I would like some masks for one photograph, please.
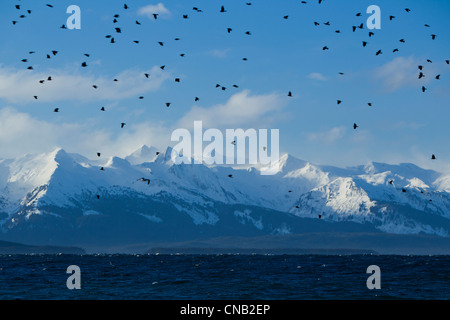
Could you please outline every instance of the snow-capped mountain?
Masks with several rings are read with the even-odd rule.
[[[450,230],[450,176],[408,164],[393,165],[373,163],[358,167],[342,168],[318,166],[285,154],[278,162],[278,173],[271,176],[260,174],[261,168],[239,168],[185,164],[174,165],[171,159],[171,147],[164,152],[144,146],[124,159],[116,157],[93,160],[58,149],[48,154],[28,155],[16,159],[0,160],[0,211],[1,237],[6,240],[75,245],[94,243],[102,245],[145,242],[156,240],[178,241],[219,236],[285,235],[306,232],[372,232],[402,234],[426,234],[448,237]]]

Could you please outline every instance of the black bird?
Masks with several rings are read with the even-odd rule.
[[[129,8],[126,3],[125,5],[124,3],[124,8],[125,10]]]
[[[230,174],[230,175],[227,176],[230,178],[232,178],[234,176]]]
[[[87,57],[90,57],[90,54],[83,54]]]
[[[252,32],[248,31],[246,32],[245,33],[245,34],[250,35],[252,34],[250,33]]]
[[[405,40],[403,39],[398,40],[402,43],[405,43]]]
[[[52,77],[50,75],[47,79],[47,81],[52,81]]]
[[[132,42],[135,42],[133,43],[139,44],[139,41],[136,40]]]
[[[33,96],[36,101],[38,98],[38,96]]]
[[[54,111],[55,112],[59,112],[59,108],[55,108]]]
[[[31,70],[33,70],[33,68],[34,67],[30,66],[26,69]]]
[[[325,24],[324,22],[324,25],[330,26],[330,22],[328,20]]]
[[[232,28],[227,28],[227,32],[230,33],[232,32]]]
[[[164,46],[164,43],[162,42],[158,42],[158,43],[160,46]]]
[[[166,107],[170,107],[171,103],[169,102],[167,102],[166,105]]]
[[[290,97],[292,97],[292,92],[290,90],[288,93],[289,98]]]
[[[125,128],[123,127],[127,124],[125,123],[121,123],[121,128]]]
[[[320,220],[322,217],[322,215],[319,214],[318,217]]]
[[[186,55],[183,53],[179,55],[182,57],[184,57]]]
[[[398,52],[400,50],[396,48],[396,49],[393,50],[393,53]]]
[[[85,62],[84,61],[81,65],[81,67],[87,67],[87,63]]]
[[[176,78],[175,81],[176,82],[180,83],[178,82],[180,82],[180,78]]]
[[[364,48],[365,46],[366,48],[367,43],[368,42],[364,41],[362,43]]]
[[[393,184],[393,180],[390,180],[389,183],[390,184],[392,185]]]
[[[378,50],[380,51],[377,51],[376,55],[378,56],[378,55],[382,54],[382,50]]]
[[[405,8],[406,13],[407,12],[408,12],[412,11],[408,8]]]
[[[444,61],[448,64],[450,64],[450,60],[446,60]]]
[[[12,21],[13,26],[14,25],[18,23],[17,21]]]
[[[103,107],[99,110],[104,111],[105,111],[105,108]]]
[[[114,37],[112,37],[110,42],[113,43],[115,43],[115,41]]]
[[[353,126],[354,130],[355,130],[359,127],[355,122]]]
[[[244,61],[248,61],[248,59],[246,58],[241,59]]]
[[[25,59],[20,60],[23,62],[27,62],[29,60]]]
[[[105,38],[111,38],[113,36],[109,35],[106,35]]]
[[[99,87],[97,85],[93,85],[93,88],[96,89]]]
[[[427,62],[431,63],[433,62],[429,59],[427,59]]]
[[[196,102],[200,100],[199,99],[198,97],[195,97],[195,100]]]
[[[142,96],[140,96],[139,99],[142,100],[145,98]]]
[[[420,71],[418,78],[419,79],[421,79],[422,78],[426,76],[421,72]]]
[[[96,199],[100,199],[100,195],[95,196],[98,198]]]
[[[183,19],[188,19],[188,15],[183,15]]]
[[[19,10],[20,10],[20,5],[15,5],[15,8]]]
[[[49,4],[47,4],[45,5],[51,8],[53,8],[53,5]]]
[[[282,17],[287,20],[289,16],[287,14],[286,16]]]
[[[361,13],[357,13],[356,16],[361,16]]]
[[[371,37],[375,34],[373,32],[369,32],[369,37]]]
[[[119,18],[119,14],[116,14],[112,17],[116,18]]]
[[[325,45],[322,49],[323,51],[328,50],[330,49],[326,46]]]
[[[434,40],[436,39],[436,35],[434,34],[431,35],[433,41]]]
[[[146,78],[149,78],[150,75],[147,73],[144,74]]]
[[[423,70],[423,66],[419,65],[418,68],[419,70]]]
[[[141,178],[136,181],[140,181],[147,182],[148,186],[150,183],[150,179],[142,178]]]
[[[402,192],[406,193],[406,189],[402,189]]]
[[[341,33],[341,31],[340,30],[336,30],[335,33]]]
[[[63,29],[67,29],[66,25],[64,24],[59,28]]]
[[[436,156],[433,154],[431,158],[432,160],[436,160]]]
[[[165,65],[164,65],[159,68],[163,70],[165,69]]]
[[[43,84],[45,81],[46,80],[40,80],[39,83]]]
[[[220,12],[222,13],[227,12],[224,7],[225,6],[221,6]]]
[[[50,55],[47,54],[46,56],[48,60],[49,59],[51,58]]]
[[[396,16],[391,16],[389,18],[391,22],[395,17]]]
[[[117,82],[118,82],[118,79],[115,79],[112,81]]]
[[[135,22],[137,25],[141,25],[141,23],[140,22],[136,20]]]
[[[372,107],[372,103],[368,103],[368,106],[371,107]]]
[[[100,170],[103,171],[104,171],[104,167],[101,167]]]
[[[316,26],[321,25],[317,22],[314,22],[315,27]]]
[[[115,28],[115,30],[117,33],[121,33],[121,28]]]
[[[239,86],[237,85],[233,85],[234,88],[239,88]]]
[[[426,87],[422,86],[422,92],[424,92],[428,89]]]
[[[117,23],[118,21],[119,20],[115,19],[114,18],[113,23]]]
[[[55,55],[59,52],[55,50],[51,52],[53,53],[52,54],[55,56],[57,56]]]
[[[97,153],[97,156],[100,157],[101,155],[101,153]]]
[[[153,14],[154,19],[156,20],[158,16],[158,14]]]
[[[426,27],[430,27],[431,26],[427,24],[423,25]]]
[[[337,103],[338,105],[342,103],[342,101],[341,100],[337,100]]]
[[[440,74],[436,76],[435,79],[440,80]]]

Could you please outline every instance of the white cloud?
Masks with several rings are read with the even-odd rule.
[[[287,101],[277,94],[257,95],[251,96],[249,91],[245,90],[232,96],[225,104],[221,104],[206,108],[195,106],[181,118],[177,125],[183,128],[188,128],[192,127],[194,122],[199,120],[203,121],[203,127],[225,128],[223,127],[233,128],[240,126],[244,126],[248,128],[252,126],[259,126],[265,122],[269,122],[271,117],[278,116],[277,112],[281,111]]]
[[[126,128],[118,133],[111,130],[96,129],[87,123],[79,124],[60,123],[56,124],[36,119],[26,113],[20,112],[12,108],[5,108],[0,110],[0,158],[13,158],[24,154],[49,152],[60,147],[69,152],[78,153],[92,159],[97,152],[101,152],[105,157],[112,156],[118,156],[125,157],[143,145],[150,145],[160,148],[166,148],[170,142],[170,134],[169,129],[160,124],[147,122],[136,124],[127,124]]]
[[[138,14],[143,16],[147,16],[149,18],[154,19],[153,14],[157,14],[163,17],[167,16],[166,17],[170,15],[170,11],[165,7],[163,3],[159,3],[156,5],[149,5],[142,7],[138,9]]]
[[[312,73],[308,75],[308,78],[315,80],[321,81],[325,81],[329,79],[322,74],[320,73]]]
[[[223,50],[215,49],[210,51],[207,53],[215,57],[223,59],[228,57],[228,53],[232,50],[229,48],[227,49],[221,49]]]
[[[19,70],[0,66],[0,97],[11,103],[28,103],[34,100],[34,96],[38,96],[38,100],[42,102],[50,102],[66,100],[79,101],[97,101],[106,100],[115,101],[145,94],[149,92],[158,90],[164,81],[170,78],[170,74],[159,69],[159,67],[154,67],[149,71],[145,71],[134,69],[125,70],[115,76],[119,81],[115,82],[110,77],[102,76],[96,77],[92,75],[84,75],[77,71],[71,72],[60,70],[52,70],[44,72],[38,72],[26,70]],[[38,82],[41,80],[46,80],[51,74],[53,81],[46,81],[42,84]],[[148,79],[144,77],[144,73],[150,73],[151,77]],[[94,89],[92,85],[96,85],[99,89]]]
[[[375,70],[374,75],[375,79],[381,81],[386,90],[390,91],[394,91],[404,87],[420,87],[424,84],[428,83],[433,77],[432,76],[437,71],[426,62],[421,61],[412,57],[405,58],[403,57],[398,57],[387,63],[381,67]],[[425,77],[419,80],[418,77],[420,71],[418,68],[419,65],[423,65]]]
[[[317,141],[322,142],[328,144],[332,144],[341,139],[345,136],[346,132],[346,128],[344,127],[336,127],[324,132],[322,132],[312,133],[308,134],[308,139],[311,141]]]

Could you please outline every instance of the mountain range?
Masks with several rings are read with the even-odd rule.
[[[242,245],[242,239],[265,239],[259,242],[261,247],[270,245],[270,241],[276,241],[279,247],[295,246],[290,239],[288,244],[279,239],[299,238],[298,247],[362,249],[382,249],[386,243],[393,249],[392,239],[404,239],[416,236],[426,242],[410,242],[412,246],[431,250],[437,246],[449,251],[450,215],[450,175],[424,169],[409,163],[394,165],[375,163],[346,168],[316,165],[284,154],[276,164],[278,171],[275,175],[260,175],[263,168],[174,164],[171,159],[172,148],[162,152],[152,147],[144,146],[125,158],[113,157],[93,160],[58,149],[47,153],[0,160],[0,239],[36,245],[78,246],[92,250],[113,250],[121,248],[156,245],[197,241],[211,241],[217,246],[217,239],[223,239],[222,246],[236,247]],[[359,239],[365,235],[373,235],[373,246],[366,242],[364,246],[358,246]],[[317,241],[321,236],[330,242]],[[304,235],[312,235],[307,242]],[[402,248],[409,247],[403,243]]]

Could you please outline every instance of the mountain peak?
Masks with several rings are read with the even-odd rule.
[[[156,160],[157,156],[158,149],[144,145],[125,158],[130,164],[135,165],[136,165],[148,162],[153,162]]]

